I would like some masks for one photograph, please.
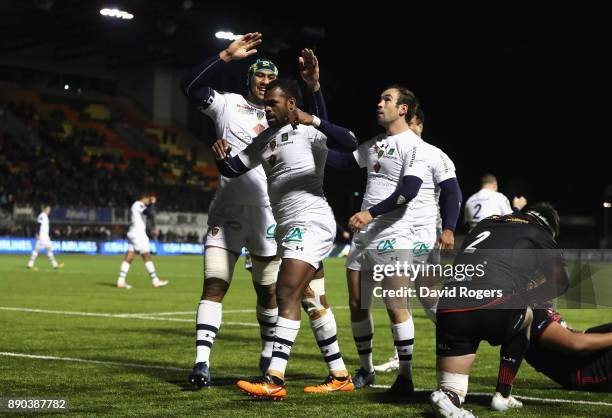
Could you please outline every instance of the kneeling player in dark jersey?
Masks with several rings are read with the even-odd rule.
[[[522,406],[521,402],[511,396],[512,383],[529,345],[529,331],[532,319],[531,305],[552,299],[565,292],[569,281],[563,256],[555,241],[559,226],[559,216],[548,203],[533,206],[521,215],[492,216],[481,221],[466,238],[454,261],[453,270],[454,275],[443,287],[437,310],[436,341],[438,390],[431,394],[431,403],[439,417],[472,417],[471,413],[460,408],[467,393],[469,374],[480,342],[484,340],[494,346],[501,345],[499,370],[497,387],[491,403],[492,409],[501,411]]]
[[[535,369],[566,388],[576,390],[612,392],[612,322],[588,329],[582,333],[569,328],[559,313],[551,309],[534,309],[534,315],[531,327],[531,343],[525,359]]]

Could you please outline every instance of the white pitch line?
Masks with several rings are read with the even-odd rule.
[[[612,403],[603,402],[597,401],[573,400],[556,398],[543,398],[533,397],[527,396],[517,395],[513,393],[513,396],[518,399],[526,400],[545,403],[564,403],[579,404],[601,406],[608,406],[612,407]],[[485,396],[492,397],[491,393],[468,392],[468,398],[470,395],[477,396]],[[392,386],[388,385],[372,385],[372,388],[384,389],[388,389]],[[434,389],[415,389],[415,392],[432,392]]]
[[[109,361],[93,360],[76,358],[51,356],[36,355],[8,352],[0,352],[0,356],[27,358],[46,360],[53,360],[74,362],[107,365],[129,367],[135,368],[156,369],[178,371],[189,371],[189,369],[175,367],[129,363]]]
[[[159,321],[188,322],[193,324],[194,319],[173,318],[149,316],[145,314],[116,314],[102,313],[86,312],[70,311],[50,310],[26,308],[8,307],[0,307],[0,311],[9,311],[35,313],[52,314],[78,316],[101,317],[109,318],[132,319],[152,320]],[[222,324],[227,325],[237,326],[258,327],[259,325],[255,323],[235,322],[222,322]]]

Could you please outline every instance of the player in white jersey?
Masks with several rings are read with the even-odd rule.
[[[427,170],[422,184],[418,194],[409,206],[409,211],[413,219],[414,228],[413,235],[416,241],[415,247],[423,248],[423,256],[432,245],[431,238],[433,229],[435,229],[436,244],[437,248],[429,253],[428,263],[435,264],[439,263],[439,250],[446,250],[454,248],[454,232],[459,214],[462,196],[460,188],[456,177],[454,164],[447,154],[433,145],[424,142],[425,146],[430,148],[429,154],[432,158],[427,160]],[[416,278],[415,284],[419,297],[427,315],[435,321],[435,310],[436,298],[420,298],[420,287],[432,287],[435,283],[435,278],[421,275]],[[424,113],[419,107],[410,123],[411,130],[421,138],[424,125]],[[373,367],[374,371],[388,372],[399,369],[400,364],[397,349],[388,362]],[[359,259],[359,251],[353,250],[350,261],[347,265],[347,277],[359,275],[360,266]],[[363,365],[369,367],[370,355],[361,355],[364,360]]]
[[[37,222],[39,225],[39,229],[36,238],[36,242],[29,261],[27,267],[32,270],[37,270],[34,264],[39,252],[40,248],[43,247],[46,249],[47,255],[54,269],[62,268],[65,263],[58,263],[55,258],[52,249],[52,245],[50,237],[49,215],[51,211],[51,206],[44,206],[42,211],[37,218]]]
[[[267,369],[272,356],[273,332],[278,315],[275,294],[275,285],[280,261],[275,256],[277,251],[274,236],[276,225],[269,203],[265,174],[259,166],[239,178],[220,177],[220,186],[209,210],[209,227],[205,243],[205,273],[204,288],[196,319],[196,356],[194,368],[189,377],[190,382],[201,387],[210,385],[210,353],[221,322],[222,300],[229,288],[236,260],[243,246],[247,247],[251,256],[253,284],[257,294],[257,305],[256,309],[262,341],[262,348],[259,365],[263,373]],[[226,62],[251,56],[257,51],[253,48],[261,42],[261,33],[250,33],[230,44],[228,48],[199,66],[183,83],[183,91],[202,111],[214,120],[218,137],[226,139],[236,153],[244,149],[261,132],[268,126],[263,106],[264,92],[268,83],[277,77],[279,71],[271,61],[258,59],[250,68],[247,81],[248,93],[246,98],[238,94],[220,93],[205,85],[212,73],[224,66]],[[315,106],[322,101],[318,79],[318,64],[311,50],[304,50],[300,59],[302,77],[314,94]],[[325,319],[310,317],[314,320],[321,319],[319,328],[327,327],[332,317],[331,312]],[[313,322],[313,328],[317,334],[317,323]]]
[[[130,226],[127,234],[128,246],[124,259],[121,264],[119,276],[116,284],[117,288],[124,289],[130,289],[132,286],[126,282],[126,278],[133,260],[135,253],[139,253],[144,261],[146,269],[151,279],[152,287],[157,288],[168,285],[168,280],[160,280],[156,273],[154,264],[151,258],[150,249],[150,243],[146,231],[146,217],[154,217],[154,206],[156,202],[156,196],[142,192],[138,200],[133,203],[130,209]]]
[[[387,131],[365,142],[352,154],[330,152],[328,163],[337,168],[351,169],[361,167],[367,168],[368,179],[361,211],[351,217],[348,224],[355,232],[352,249],[347,261],[352,330],[359,355],[361,366],[354,378],[355,386],[359,388],[371,385],[375,379],[371,354],[372,348],[373,324],[370,313],[372,297],[375,283],[373,274],[378,267],[396,262],[412,264],[425,261],[435,241],[435,213],[434,218],[434,228],[423,228],[417,232],[412,214],[412,208],[419,204],[413,200],[418,196],[428,170],[428,162],[433,161],[433,147],[426,144],[410,129],[410,123],[418,107],[418,101],[412,92],[403,87],[395,85],[383,90],[377,108],[377,120]],[[405,298],[395,298],[395,300],[384,299],[391,322],[395,346],[398,350],[401,364],[397,379],[389,391],[394,394],[408,395],[413,392],[411,365],[414,336],[414,326]],[[380,283],[384,287],[390,285],[394,287],[406,279],[392,274]],[[426,200],[435,203],[432,189]]]
[[[333,214],[323,194],[323,178],[327,149],[326,142],[328,138],[323,132],[334,134],[328,123],[299,111],[296,104],[300,96],[297,84],[284,80],[276,80],[269,85],[265,95],[266,115],[271,127],[242,152],[228,159],[228,141],[220,140],[213,146],[220,171],[226,176],[237,176],[261,165],[266,172],[268,184],[268,191],[277,225],[276,238],[282,260],[276,289],[276,294],[279,307],[279,315],[274,332],[275,342],[270,365],[264,376],[251,382],[242,380],[237,383],[238,387],[252,395],[278,399],[285,396],[284,374],[291,349],[300,327],[300,306],[305,290],[326,256],[332,248],[336,230]],[[333,387],[336,391],[353,391],[353,384],[340,354],[335,332],[327,341],[319,342],[321,350],[329,354],[331,363],[329,380],[334,382]],[[348,131],[335,127],[346,135],[351,136]]]
[[[498,185],[496,177],[491,174],[485,174],[481,179],[481,190],[469,197],[465,204],[465,222],[471,229],[484,218],[494,215],[504,215],[512,213],[516,210],[519,211],[528,203],[524,197],[514,197],[512,208],[507,197],[498,192]]]
[[[253,285],[257,295],[256,312],[262,340],[262,350],[260,356],[260,368],[266,368],[271,358],[274,326],[278,313],[275,296],[275,284],[279,266],[274,239],[275,223],[268,198],[265,174],[260,167],[238,178],[220,177],[219,187],[209,208],[208,229],[205,239],[203,290],[196,317],[196,355],[194,368],[189,377],[190,382],[199,387],[211,385],[210,366],[210,353],[221,323],[223,299],[230,286],[236,262],[243,247],[247,247],[251,256]],[[182,80],[182,90],[199,109],[213,120],[218,138],[225,138],[235,152],[239,152],[248,146],[254,138],[268,127],[263,104],[264,93],[267,85],[278,76],[277,67],[270,60],[258,59],[249,68],[247,79],[248,92],[246,96],[214,90],[208,85],[213,74],[224,69],[230,61],[239,60],[252,56],[258,51],[254,48],[262,42],[262,35],[258,33],[249,33],[229,44],[227,48],[203,63]]]

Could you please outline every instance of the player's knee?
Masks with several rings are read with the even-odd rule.
[[[390,319],[390,321],[394,324],[398,324],[402,323],[406,321],[410,318],[410,314],[408,310],[409,309],[388,309],[388,315]]]
[[[263,286],[265,285],[258,285],[256,284],[254,285],[257,297],[257,304],[264,307],[268,308],[272,308],[276,307],[276,285],[274,284]]]
[[[276,298],[278,306],[289,306],[295,303],[300,301],[302,295],[299,288],[293,287],[288,287],[282,286],[284,287],[277,287],[276,292]]]
[[[325,311],[326,307],[324,303],[325,289],[324,282],[324,278],[316,278],[311,281],[308,287],[304,290],[301,303],[304,310],[309,316],[314,315],[318,312]]]
[[[255,284],[265,286],[273,285],[276,283],[281,261],[275,257],[271,259],[269,258],[263,258],[252,256],[252,277]]]
[[[204,290],[203,294],[202,299],[216,302],[221,303],[229,287],[229,283],[219,279],[215,278],[206,278],[204,284]]]
[[[217,247],[208,247],[205,251],[205,278],[210,279],[215,278],[224,281],[229,285],[231,282],[236,261],[237,261],[237,255],[225,249]]]

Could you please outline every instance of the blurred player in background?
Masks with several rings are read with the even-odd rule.
[[[154,216],[156,197],[147,193],[141,193],[139,200],[135,201],[131,207],[130,212],[130,227],[127,234],[128,244],[128,249],[120,268],[120,273],[116,284],[117,288],[128,289],[133,287],[126,282],[126,278],[135,253],[139,253],[144,261],[146,269],[151,279],[152,287],[157,288],[168,285],[168,280],[160,280],[157,276],[150,252],[150,243],[146,231],[146,217],[150,216]]]
[[[58,263],[55,258],[52,250],[52,246],[50,236],[50,232],[49,215],[51,211],[51,206],[46,205],[38,216],[37,221],[39,228],[36,238],[36,242],[29,261],[27,267],[32,270],[36,271],[37,269],[34,264],[39,252],[41,246],[46,249],[47,255],[54,270],[55,269],[62,268],[65,263]]]
[[[496,177],[491,174],[485,174],[481,179],[481,190],[469,197],[465,204],[465,211],[464,220],[471,230],[478,222],[487,217],[493,215],[506,215],[522,209],[528,203],[524,197],[514,197],[512,208],[507,197],[498,192],[498,185]]]

